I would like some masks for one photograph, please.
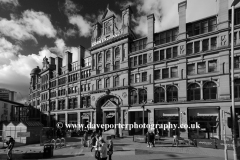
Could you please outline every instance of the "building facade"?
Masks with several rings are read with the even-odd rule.
[[[31,71],[30,95],[29,99],[32,105],[40,109],[44,114],[49,116],[49,121],[54,120],[66,123],[96,124],[169,124],[187,124],[193,128],[159,130],[159,135],[169,137],[179,133],[181,137],[194,138],[209,138],[213,137],[222,138],[223,134],[223,115],[230,116],[222,112],[230,112],[231,103],[230,54],[230,30],[231,18],[227,0],[219,0],[218,14],[213,16],[192,22],[186,23],[186,15],[187,1],[178,4],[179,26],[155,33],[154,25],[155,19],[153,14],[146,17],[148,33],[146,37],[137,38],[132,29],[131,17],[133,12],[129,6],[122,10],[122,23],[118,24],[112,11],[107,8],[100,22],[93,24],[92,31],[91,47],[87,50],[83,47],[79,46],[78,60],[73,62],[72,53],[66,50],[64,57],[51,58],[43,58],[43,69],[36,68]],[[236,111],[240,116],[240,71],[239,67],[240,55],[240,10],[236,8],[234,41],[235,47],[234,59]],[[115,134],[122,136],[124,134],[142,134],[142,129],[132,129],[127,127],[114,129]],[[227,136],[231,138],[231,130],[227,126]],[[201,125],[199,130],[193,127],[196,122]]]
[[[15,99],[16,95],[16,92],[12,91],[9,90],[4,88],[0,88],[0,99],[4,99],[12,101],[15,101],[16,97]]]

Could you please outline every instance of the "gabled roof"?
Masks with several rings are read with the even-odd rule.
[[[35,121],[23,121],[19,123],[23,123],[25,126],[30,127],[43,127],[43,124],[41,122]]]
[[[103,20],[109,17],[114,16],[115,16],[114,12],[109,9],[109,7],[108,5],[102,17],[102,21]]]

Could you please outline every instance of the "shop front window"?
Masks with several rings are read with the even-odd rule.
[[[220,133],[219,128],[220,130],[219,123],[219,112],[218,108],[201,108],[197,109],[188,109],[188,122],[190,127],[188,133],[189,131],[189,138],[196,139],[206,139],[219,138]],[[199,125],[200,128],[195,127],[193,126]]]

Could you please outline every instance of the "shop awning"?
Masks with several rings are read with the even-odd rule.
[[[129,112],[132,111],[143,111],[143,108],[139,107],[133,107],[128,110]],[[147,109],[144,109],[144,111],[147,111]]]
[[[111,118],[115,116],[115,113],[110,113],[105,117],[107,118]]]

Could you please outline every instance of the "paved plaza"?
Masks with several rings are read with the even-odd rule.
[[[177,159],[179,160],[183,159],[196,160],[203,160],[207,159],[216,160],[224,160],[224,151],[219,149],[201,148],[184,145],[183,144],[177,147],[172,147],[171,139],[162,140],[156,144],[156,147],[152,148],[148,148],[145,143],[141,143],[133,142],[133,137],[126,137],[128,138],[115,139],[113,140],[114,144],[114,148],[113,159],[116,160],[124,159],[125,160],[141,160],[139,159],[146,160],[161,160],[166,159],[173,160]],[[94,152],[90,152],[90,148],[84,147],[81,145],[80,138],[67,138],[67,146],[63,148],[59,148],[54,150],[54,156],[50,159],[58,159],[60,160],[67,159],[78,160],[76,159],[90,160],[94,160]],[[14,150],[14,159],[22,159],[22,155],[30,153],[35,154],[39,154],[43,152],[43,147],[38,144],[34,145],[30,145],[15,147]],[[6,150],[1,148],[0,153],[0,160],[6,159]],[[229,160],[233,159],[232,156],[232,151],[228,151]]]

